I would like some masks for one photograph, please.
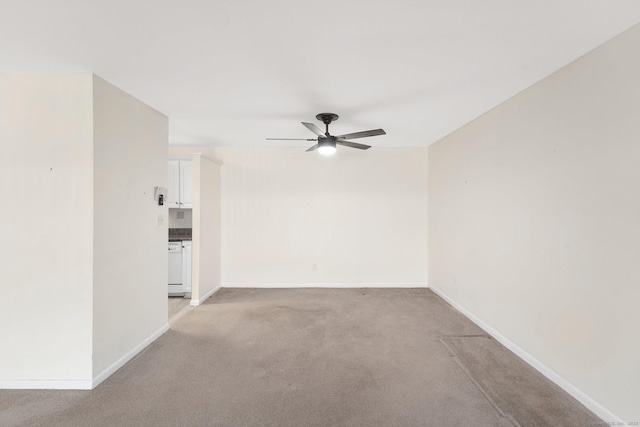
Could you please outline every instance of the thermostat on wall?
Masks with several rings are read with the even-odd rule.
[[[164,199],[166,198],[167,188],[163,187],[157,187],[157,185],[154,189],[154,200],[157,201],[160,206],[164,205]]]

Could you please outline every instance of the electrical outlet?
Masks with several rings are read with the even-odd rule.
[[[317,264],[313,263],[315,264],[312,264],[312,270],[317,270]]]
[[[157,219],[157,225],[160,226],[161,226],[165,224],[165,218],[164,214],[158,214]]]

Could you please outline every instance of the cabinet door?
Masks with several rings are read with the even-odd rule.
[[[192,161],[180,161],[180,208],[192,208],[193,204],[193,172]]]
[[[179,161],[172,160],[168,162],[168,186],[166,200],[166,205],[170,208],[179,208],[180,196],[180,172]]]

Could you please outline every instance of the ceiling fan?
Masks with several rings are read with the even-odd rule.
[[[315,117],[326,125],[326,132],[323,133],[317,126],[311,123],[301,122],[304,126],[317,135],[317,139],[278,138],[265,138],[268,140],[289,140],[318,141],[315,145],[305,151],[313,151],[317,149],[320,154],[327,155],[333,155],[336,151],[336,145],[338,145],[365,150],[371,148],[371,146],[347,141],[349,139],[353,139],[381,135],[387,134],[383,129],[378,129],[359,132],[335,136],[329,134],[329,124],[340,117],[332,113],[320,113]]]

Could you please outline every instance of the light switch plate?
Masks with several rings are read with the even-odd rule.
[[[158,214],[157,219],[157,225],[160,226],[161,226],[165,224],[165,218],[164,214]]]

